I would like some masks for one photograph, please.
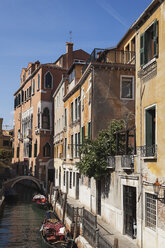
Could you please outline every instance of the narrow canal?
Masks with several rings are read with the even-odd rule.
[[[37,191],[36,190],[20,184],[17,184],[15,189],[19,196],[17,200],[5,202],[3,210],[0,214],[0,248],[38,248],[42,248],[46,247],[42,240],[40,233],[40,229],[45,211],[37,208],[33,206],[31,201],[33,193]]]

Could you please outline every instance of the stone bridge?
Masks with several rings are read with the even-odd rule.
[[[32,182],[37,186],[39,190],[42,190],[42,184],[40,180],[32,176],[18,176],[16,177],[11,179],[3,183],[3,188],[4,190],[8,188],[13,188],[15,184],[23,180],[33,181]]]

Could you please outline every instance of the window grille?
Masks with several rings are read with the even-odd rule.
[[[145,207],[145,225],[150,228],[154,230],[155,230],[156,226],[156,200],[152,194],[146,193],[146,195],[145,200],[146,198]]]

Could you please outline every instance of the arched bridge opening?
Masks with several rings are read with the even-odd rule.
[[[30,176],[20,176],[15,178],[14,178],[9,181],[5,182],[3,185],[4,190],[8,188],[12,188],[18,183],[25,180],[28,181],[30,181],[34,183],[37,187],[39,191],[42,191],[43,190],[41,181],[38,179],[34,177]]]

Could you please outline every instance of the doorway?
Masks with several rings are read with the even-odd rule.
[[[79,199],[79,182],[80,174],[78,173],[76,173],[76,199]]]
[[[55,170],[53,169],[48,169],[48,182],[52,182],[54,186],[55,174]]]
[[[124,219],[124,228],[125,234],[126,234],[132,237],[132,238],[136,238],[136,224],[137,226],[136,219],[136,188],[134,187],[127,186],[123,186],[123,195]]]
[[[97,191],[96,200],[96,210],[98,215],[101,215],[101,180],[97,180],[96,185],[96,193]]]

